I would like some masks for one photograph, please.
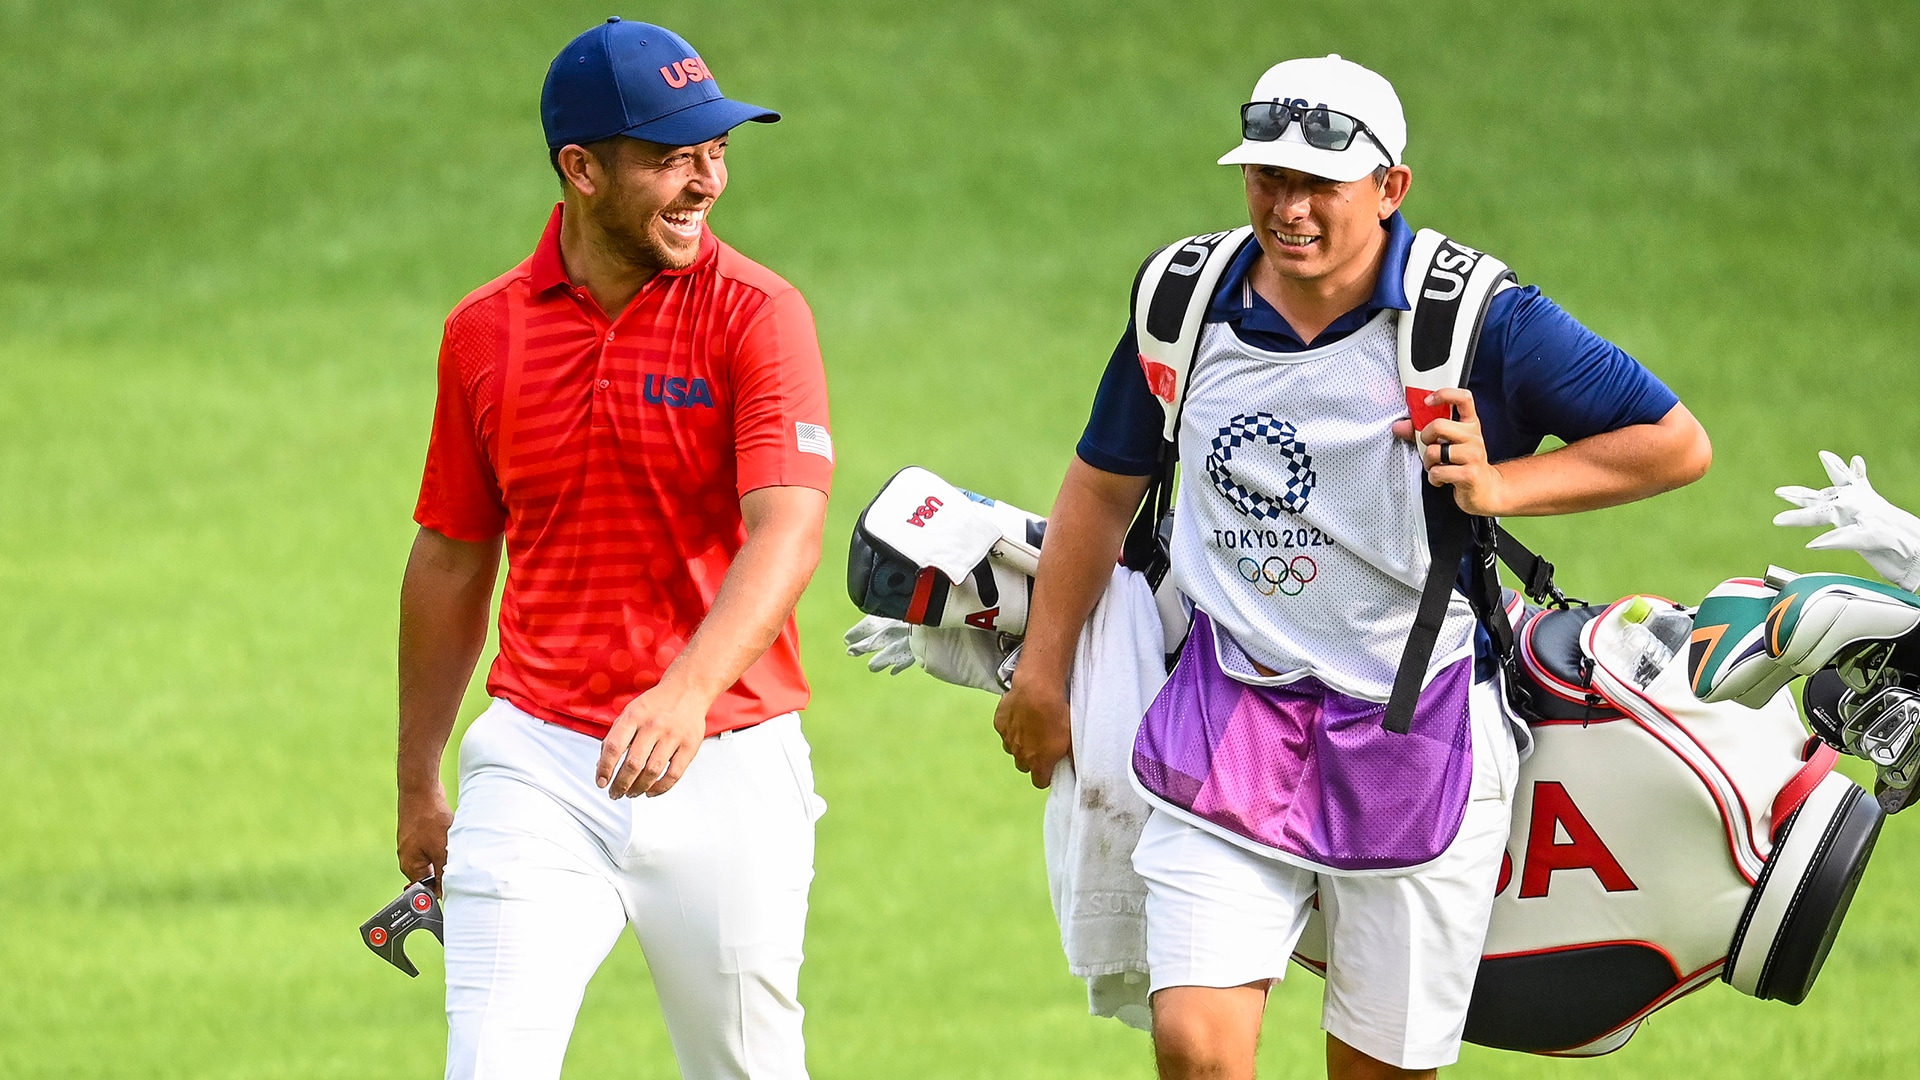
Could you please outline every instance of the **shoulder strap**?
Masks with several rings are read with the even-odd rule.
[[[1404,270],[1403,285],[1411,309],[1401,314],[1398,321],[1398,353],[1401,378],[1416,432],[1449,412],[1445,407],[1426,406],[1425,397],[1437,389],[1466,386],[1487,309],[1492,297],[1504,287],[1512,287],[1515,275],[1503,261],[1455,242],[1435,230],[1423,229],[1417,233]]]
[[[1253,234],[1250,225],[1232,230],[1187,238],[1156,251],[1143,266],[1135,286],[1132,311],[1140,362],[1149,388],[1161,402],[1164,410],[1163,441],[1177,440],[1179,416],[1187,378],[1198,347],[1206,310],[1223,273]]]
[[[1403,283],[1411,308],[1398,321],[1398,361],[1408,408],[1416,434],[1434,420],[1452,414],[1446,406],[1427,406],[1425,398],[1435,390],[1467,385],[1488,305],[1497,291],[1514,285],[1514,273],[1500,260],[1460,244],[1433,230],[1420,230],[1408,256]],[[1447,490],[1424,487],[1423,504],[1428,525],[1430,566],[1382,723],[1392,732],[1407,734],[1462,563],[1470,550],[1476,553],[1467,574],[1466,594],[1478,621],[1486,628],[1502,666],[1510,664],[1513,651],[1512,627],[1502,610],[1496,560],[1503,546],[1528,563],[1523,572],[1530,597],[1552,588],[1551,565],[1511,541],[1493,520],[1465,514]]]
[[[1204,326],[1205,313],[1222,274],[1253,235],[1250,225],[1236,229],[1186,238],[1160,249],[1146,260],[1135,279],[1132,310],[1139,360],[1149,388],[1163,408],[1163,435],[1148,492],[1125,540],[1121,559],[1125,566],[1142,572],[1157,589],[1168,568],[1167,541],[1163,526],[1171,512],[1177,462],[1177,437],[1186,384]]]

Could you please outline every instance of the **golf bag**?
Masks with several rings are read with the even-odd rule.
[[[1521,768],[1509,841],[1465,1033],[1467,1041],[1498,1048],[1567,1056],[1601,1055],[1624,1045],[1647,1014],[1719,978],[1753,996],[1798,1004],[1806,997],[1834,940],[1885,816],[1854,782],[1833,770],[1834,750],[1807,737],[1789,693],[1779,692],[1755,708],[1699,701],[1688,688],[1688,665],[1675,659],[1644,689],[1627,677],[1636,657],[1624,640],[1624,601],[1608,606],[1529,612],[1518,634],[1521,664],[1535,691],[1534,752]],[[1309,970],[1325,971],[1325,935],[1316,912],[1294,955]]]

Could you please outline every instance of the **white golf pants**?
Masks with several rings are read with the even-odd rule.
[[[468,730],[460,746],[459,793],[444,877],[449,1080],[543,1080],[557,1077],[586,984],[628,925],[645,953],[681,1073],[688,1080],[805,1078],[802,1011],[796,995],[814,847],[814,822],[825,806],[813,790],[809,751],[794,713],[705,741],[681,781],[663,797],[613,800],[593,783],[600,741],[535,718],[498,699]]]

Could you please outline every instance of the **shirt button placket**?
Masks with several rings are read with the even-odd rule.
[[[611,406],[608,393],[611,386],[611,380],[605,376],[609,366],[607,350],[616,340],[616,332],[610,328],[602,339],[602,343],[598,350],[597,376],[593,384],[592,401],[593,422],[595,427],[611,427]]]

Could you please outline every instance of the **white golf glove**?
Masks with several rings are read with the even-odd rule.
[[[876,673],[884,671],[896,675],[915,665],[915,658],[909,638],[910,625],[902,621],[875,615],[867,615],[844,634],[847,654],[856,657],[871,654],[868,663],[869,670]]]
[[[1920,518],[1891,504],[1870,485],[1864,460],[1856,455],[1850,465],[1834,454],[1823,450],[1819,455],[1833,485],[1819,490],[1796,486],[1779,487],[1775,493],[1799,508],[1778,513],[1773,523],[1783,526],[1838,526],[1806,544],[1808,549],[1844,549],[1858,551],[1877,572],[1900,588],[1910,591],[1920,590]]]
[[[967,626],[951,627],[914,626],[909,634],[913,656],[930,676],[952,684],[980,689],[999,696],[1008,692],[1008,679],[1001,676],[1001,669],[1007,666],[1009,651],[1018,645],[1019,640],[1008,635]]]

